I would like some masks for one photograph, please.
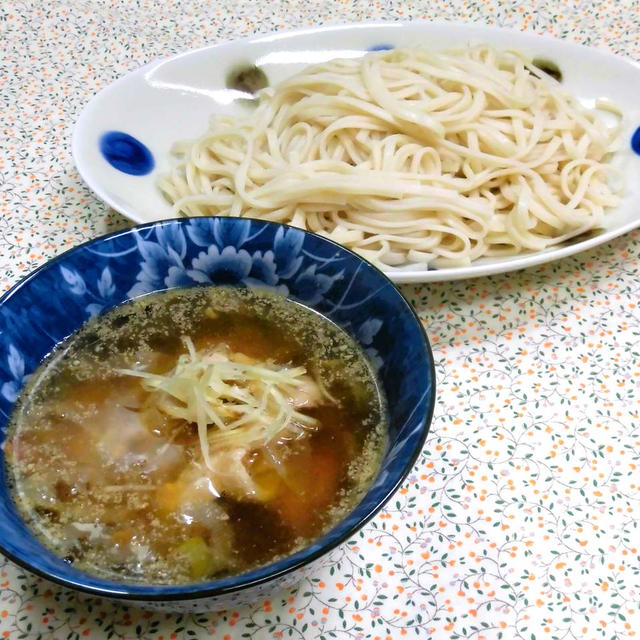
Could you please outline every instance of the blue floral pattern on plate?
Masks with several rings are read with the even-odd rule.
[[[325,315],[357,340],[377,370],[389,404],[389,446],[380,473],[359,506],[333,530],[303,550],[272,565],[238,576],[200,585],[160,586],[123,585],[83,574],[42,548],[20,519],[13,506],[6,485],[0,483],[0,549],[25,567],[69,586],[78,586],[92,593],[145,601],[146,606],[166,607],[166,600],[173,600],[171,608],[214,608],[249,600],[275,584],[275,578],[291,580],[302,571],[308,571],[314,561],[347,537],[377,512],[403,480],[420,451],[428,429],[434,402],[434,373],[431,352],[419,321],[408,303],[384,275],[355,254],[323,238],[291,227],[249,219],[227,218],[200,218],[162,221],[105,236],[63,254],[26,278],[0,300],[0,439],[4,438],[8,420],[23,384],[45,356],[88,319],[127,300],[153,292],[179,287],[223,284],[270,288]]]

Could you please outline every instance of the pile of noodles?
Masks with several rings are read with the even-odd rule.
[[[252,217],[286,223],[324,235],[352,249],[381,267],[418,263],[440,267],[465,265],[482,256],[500,256],[544,249],[600,226],[606,209],[617,205],[620,199],[607,180],[617,130],[607,127],[520,53],[481,46],[436,53],[420,48],[395,49],[353,60],[336,60],[309,68],[277,86],[263,91],[256,111],[244,117],[213,116],[208,132],[200,139],[175,145],[181,161],[158,185],[179,214],[187,216],[216,215]]]

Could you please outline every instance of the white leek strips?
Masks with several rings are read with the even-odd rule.
[[[321,393],[304,368],[279,365],[271,362],[257,363],[243,354],[230,352],[224,344],[207,351],[197,351],[189,337],[182,337],[188,352],[179,356],[175,368],[164,374],[156,374],[138,370],[120,369],[119,373],[142,378],[142,387],[154,394],[158,410],[173,418],[197,424],[202,457],[207,467],[212,470],[211,452],[223,449],[242,449],[247,451],[263,447],[279,439],[296,439],[317,428],[319,422],[298,410],[302,406],[311,406]]]
[[[408,48],[370,54],[361,59],[337,60],[311,67],[274,88],[264,89],[258,109],[248,117],[215,116],[203,138],[174,146],[181,162],[157,183],[178,214],[190,216],[211,215],[246,216],[291,224],[326,236],[358,252],[381,268],[416,262],[441,267],[466,265],[477,258],[540,250],[602,225],[605,211],[620,202],[615,188],[609,184],[609,157],[615,149],[616,128],[609,129],[554,80],[535,68],[525,54],[480,46],[445,52]]]

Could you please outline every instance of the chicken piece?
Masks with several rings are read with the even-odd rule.
[[[223,494],[238,500],[255,499],[260,500],[260,490],[251,477],[244,462],[247,450],[239,448],[221,451],[211,456],[211,462],[212,468],[210,477],[217,490]]]
[[[260,490],[250,475],[244,462],[246,451],[240,448],[219,451],[210,457],[211,468],[201,465],[191,465],[181,474],[176,483],[181,489],[177,501],[186,500],[193,502],[209,501],[224,495],[237,500],[260,499]]]
[[[274,473],[266,474],[263,468],[256,470],[257,478],[252,477],[253,468],[249,469],[245,462],[246,454],[244,449],[239,448],[219,451],[211,457],[211,468],[198,464],[189,464],[175,481],[163,484],[156,493],[156,503],[164,513],[177,513],[179,518],[186,523],[197,522],[206,526],[211,526],[211,521],[227,517],[221,514],[222,507],[217,503],[217,499],[223,496],[239,501],[254,501],[263,502],[271,498],[278,490],[280,479]]]

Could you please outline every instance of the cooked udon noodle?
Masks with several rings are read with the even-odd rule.
[[[500,256],[544,249],[600,226],[606,209],[617,205],[620,198],[608,181],[617,130],[606,126],[521,53],[478,46],[442,53],[416,48],[398,49],[369,55],[360,59],[336,60],[309,68],[274,88],[262,91],[256,112],[241,117],[213,116],[208,132],[201,139],[177,144],[174,151],[183,158],[171,173],[160,179],[159,186],[179,214],[188,216],[219,215],[254,217],[291,224],[321,234],[351,248],[381,267],[419,263],[440,267],[465,265],[482,256]]]

